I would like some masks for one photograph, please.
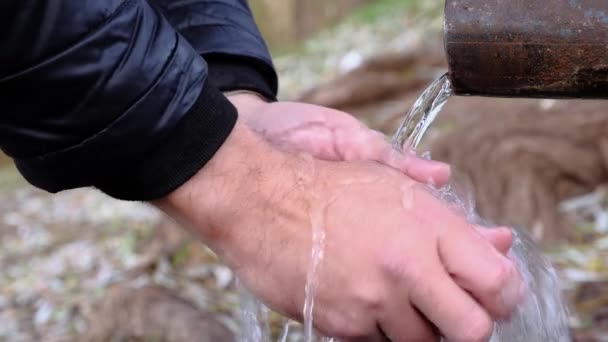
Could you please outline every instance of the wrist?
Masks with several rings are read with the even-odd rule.
[[[244,90],[242,91],[237,91],[225,92],[224,94],[231,103],[236,107],[240,117],[242,118],[245,123],[253,119],[262,112],[264,108],[271,103],[261,95],[250,91]]]
[[[250,156],[257,156],[261,148],[260,143],[253,133],[238,121],[233,130],[225,142],[210,161],[183,185],[155,204],[187,226],[196,226],[196,231],[205,241],[212,242],[218,237],[213,232],[230,217],[233,211],[241,204],[238,197],[239,189],[245,187],[248,179],[255,184],[255,177],[252,177],[259,168],[263,158],[254,158]]]
[[[289,211],[305,213],[307,204],[306,199],[300,194],[293,194],[293,188],[298,181],[297,172],[301,172],[300,159],[295,156],[277,151],[256,134],[239,121],[225,143],[204,168],[179,188],[155,204],[186,227],[190,229],[229,263],[248,257],[254,257],[259,252],[257,247],[248,250],[248,241],[255,232],[270,226],[273,222],[268,222],[275,214],[279,216],[280,207],[290,206]]]
[[[271,101],[260,93],[254,91],[248,90],[242,89],[244,90],[237,90],[227,91],[223,92],[224,96],[226,96],[229,100],[232,96],[232,98],[236,98],[238,96],[246,95],[257,98],[258,99],[266,103],[270,103]]]

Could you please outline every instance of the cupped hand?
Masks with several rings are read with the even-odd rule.
[[[277,149],[239,123],[235,131],[209,164],[187,183],[167,197],[160,206],[195,230],[238,275],[248,288],[270,307],[301,322],[306,280],[311,262],[312,236],[315,229],[325,234],[323,258],[318,268],[313,316],[315,328],[324,335],[336,337],[343,341],[382,341],[386,335],[392,341],[434,341],[441,335],[449,341],[486,341],[491,334],[495,320],[509,316],[523,295],[524,288],[515,265],[463,218],[432,195],[424,186],[395,170],[372,162],[361,161],[336,163],[297,156]]]
[[[308,153],[319,159],[335,161],[349,161],[360,160],[375,161],[400,170],[410,177],[420,182],[441,186],[448,181],[450,174],[449,166],[444,163],[432,161],[417,157],[413,151],[402,153],[392,148],[382,133],[372,130],[347,113],[319,106],[301,103],[289,102],[268,103],[255,96],[247,94],[231,95],[229,99],[239,108],[239,115],[249,127],[261,134],[274,145],[290,150],[294,150]]]
[[[229,100],[238,108],[240,117],[245,124],[260,134],[273,145],[289,150],[307,153],[319,159],[331,161],[375,161],[401,171],[414,180],[438,187],[445,185],[450,178],[450,168],[447,164],[417,157],[414,151],[401,152],[394,149],[387,141],[383,134],[369,128],[348,113],[310,104],[291,102],[281,102],[269,103],[256,96],[247,93],[228,96]],[[480,232],[504,254],[508,252],[512,241],[509,229],[491,229],[479,228]]]

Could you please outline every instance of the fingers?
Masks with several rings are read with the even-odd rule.
[[[440,187],[444,185],[448,182],[450,175],[450,169],[449,165],[441,162],[423,159],[413,155],[401,156],[400,158],[396,158],[391,154],[400,153],[391,149],[391,151],[387,152],[388,156],[382,159],[386,161],[395,160],[396,168],[400,170],[418,182],[427,183]]]
[[[491,229],[485,228],[477,228],[478,232],[498,250],[501,254],[506,255],[509,251],[511,247],[513,240],[513,234],[511,230],[507,228],[495,228]]]
[[[440,187],[446,184],[450,177],[450,169],[449,165],[441,162],[419,158],[413,153],[404,154],[394,149],[390,145],[383,141],[383,145],[377,161],[393,167],[403,172],[410,177],[418,182],[431,184]]]
[[[435,326],[420,314],[420,312],[410,305],[404,305],[404,302],[397,300],[392,300],[386,310],[386,316],[381,321],[382,330],[388,339],[392,342],[428,342],[439,341],[440,337]],[[405,303],[409,303],[409,299],[406,299]]]
[[[412,302],[440,331],[442,336],[448,341],[465,341],[470,342],[487,341],[492,334],[494,323],[492,319],[476,300],[454,282],[438,262],[424,266],[424,278],[419,280],[411,289],[410,296]]]
[[[438,245],[440,257],[446,269],[452,276],[456,282],[475,297],[491,315],[497,318],[507,318],[524,295],[524,286],[519,273],[514,263],[503,255],[495,248],[480,234],[462,221],[458,223],[452,222],[449,229],[445,229],[439,237]],[[500,237],[501,231],[490,236],[503,248],[506,244],[505,237]]]
[[[436,186],[443,186],[449,180],[450,174],[450,169],[448,165],[444,163],[419,158],[412,154],[403,154],[391,147],[387,142],[383,134],[364,128],[355,129],[337,132],[336,141],[336,152],[345,160],[373,160],[394,168],[400,170],[413,179],[419,182],[432,184]]]

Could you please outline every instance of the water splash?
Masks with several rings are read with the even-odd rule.
[[[285,319],[283,323],[283,328],[280,336],[278,341],[281,342],[287,342],[287,339],[289,335],[290,331],[291,324],[291,320],[287,319]]]
[[[269,324],[268,315],[269,309],[260,302],[256,297],[251,294],[245,286],[238,282],[237,287],[239,295],[239,299],[241,308],[240,313],[241,328],[239,342],[257,342],[270,341]]]
[[[491,342],[516,342],[539,341],[564,342],[570,341],[567,310],[562,298],[556,271],[548,260],[542,256],[539,248],[528,233],[523,230],[513,229],[514,235],[513,245],[508,255],[516,264],[529,290],[528,295],[509,321],[497,322]],[[447,73],[431,84],[416,101],[406,116],[404,122],[393,137],[393,147],[405,153],[416,150],[422,138],[452,94],[450,82]],[[432,192],[445,203],[459,211],[470,223],[485,227],[493,227],[493,224],[480,218],[475,211],[475,203],[472,189],[468,183],[452,179],[449,184],[441,188],[431,188]]]
[[[538,248],[528,233],[516,230],[514,241],[509,257],[516,263],[529,289],[529,294],[524,303],[518,307],[510,321],[506,322],[498,322],[491,342],[530,341],[544,341],[567,342],[571,340],[569,334],[567,309],[562,300],[557,274],[548,260],[541,255]]]

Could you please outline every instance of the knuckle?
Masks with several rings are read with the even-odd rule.
[[[329,336],[333,336],[341,340],[356,339],[360,339],[370,332],[362,328],[366,325],[364,324],[358,324],[355,322],[340,318],[333,327],[329,331]]]
[[[383,299],[377,292],[371,291],[367,293],[366,293],[363,298],[364,302],[364,305],[368,312],[381,312],[384,308],[385,307],[385,303]]]
[[[360,282],[353,291],[357,305],[365,312],[370,313],[377,313],[382,311],[386,305],[385,300],[384,291],[380,290],[386,285],[384,283],[376,282]],[[356,316],[355,311],[350,314]],[[360,317],[352,317],[354,320]]]
[[[424,276],[423,266],[422,268],[419,263],[414,262],[407,258],[402,258],[402,251],[392,251],[391,249],[387,249],[381,254],[380,261],[380,265],[386,276],[393,281],[405,281],[414,284]]]
[[[331,336],[347,336],[353,333],[353,329],[349,325],[346,318],[338,312],[333,311],[327,314],[325,322],[318,322],[322,324],[325,323],[325,327],[323,329],[325,333]]]
[[[372,316],[361,310],[351,309],[349,310],[333,310],[325,315],[323,322],[319,322],[323,328],[319,329],[328,336],[332,336],[340,340],[355,339],[361,339],[374,331],[375,321],[371,318]]]

